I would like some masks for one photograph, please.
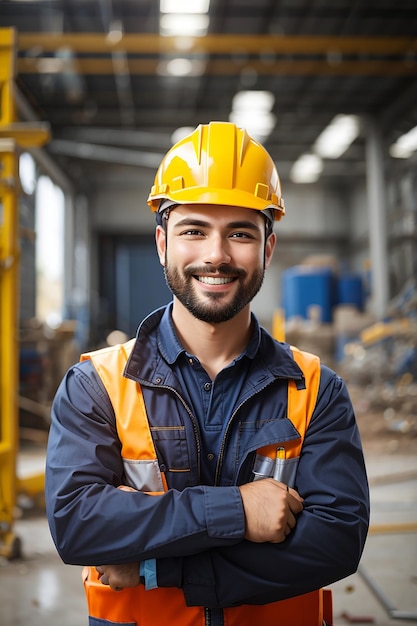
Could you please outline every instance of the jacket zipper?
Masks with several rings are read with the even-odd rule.
[[[205,606],[204,610],[205,622],[205,626],[224,626],[224,616],[223,609],[211,609]]]

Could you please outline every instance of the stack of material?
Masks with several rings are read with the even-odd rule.
[[[346,344],[344,348],[345,357],[341,364],[342,372],[348,382],[362,385],[371,407],[383,410],[388,429],[406,433],[417,432],[417,301],[415,285],[411,284],[391,303],[389,319],[371,324],[361,331],[357,340]]]
[[[50,413],[50,407],[57,388],[66,370],[78,360],[78,351],[74,338],[76,322],[69,320],[64,321],[56,328],[51,328],[36,318],[22,321],[20,330],[19,407],[20,435],[26,435],[30,438],[38,439],[39,430],[45,430],[49,429]]]
[[[343,362],[346,356],[346,348],[349,352],[351,344],[359,342],[361,334],[366,329],[375,323],[375,317],[369,313],[360,311],[353,305],[346,304],[335,307],[334,312],[335,351],[335,358],[337,363]]]
[[[325,364],[331,367],[334,365],[334,353],[335,337],[333,324],[327,323],[322,323],[320,320],[314,319],[314,313],[311,320],[306,320],[299,318],[294,318],[286,323],[285,330],[286,341],[291,344],[301,349],[318,355]]]

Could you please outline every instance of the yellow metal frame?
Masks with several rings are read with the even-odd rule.
[[[0,555],[10,559],[20,554],[20,543],[13,531],[17,487],[16,466],[18,443],[18,357],[19,351],[18,328],[18,300],[20,247],[19,242],[19,212],[18,199],[20,188],[18,166],[18,151],[20,147],[26,148],[45,143],[49,137],[49,131],[43,126],[26,125],[16,122],[16,112],[13,95],[16,58],[16,44],[17,38],[14,29],[0,29]]]
[[[360,36],[353,37],[314,35],[245,35],[229,34],[213,34],[192,39],[186,54],[190,57],[205,55],[213,55],[205,73],[213,75],[234,75],[249,67],[259,75],[312,76],[355,76],[390,75],[403,76],[416,74],[416,64],[404,62],[404,56],[417,51],[417,39],[409,36],[400,37]],[[70,49],[75,56],[77,72],[81,74],[113,74],[115,69],[111,54],[122,51],[128,55],[128,68],[131,75],[153,75],[158,72],[159,54],[178,56],[178,37],[144,33],[124,34],[116,40],[103,33],[57,33],[26,32],[18,34],[19,50],[26,51],[36,48],[40,51],[37,56],[28,54],[18,59],[18,70],[20,74],[40,73],[45,62],[56,71],[65,68],[65,60],[49,54],[64,48]],[[257,57],[266,51],[276,56],[292,54],[292,59],[272,58],[267,62]],[[234,57],[236,50],[245,50],[249,55],[248,59],[237,64]],[[328,50],[339,52],[341,58],[337,63],[329,63]],[[346,56],[359,55],[357,59],[344,58]],[[307,59],[305,55],[315,55],[316,59]]]

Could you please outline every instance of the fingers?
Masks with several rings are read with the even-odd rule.
[[[108,577],[104,572],[104,571],[103,567],[99,566],[95,566],[97,567],[95,568],[99,576],[99,578],[100,582],[104,585],[109,585],[109,582]]]
[[[100,582],[104,585],[108,585],[113,591],[120,591],[125,588],[137,586],[140,582],[139,571],[139,563],[129,563],[131,564],[107,565],[96,566],[96,570],[99,576]]]
[[[298,501],[298,502],[303,503],[304,500],[297,491],[297,490],[282,482],[276,480],[272,478],[268,478],[267,480],[272,480],[284,490],[286,490],[292,497]]]
[[[111,589],[115,591],[120,591],[124,588],[122,586],[118,586],[117,584],[112,582],[112,581],[107,574],[103,572],[103,569],[99,566],[95,568],[98,573],[99,573],[99,577],[100,581],[103,585],[110,586]]]
[[[301,512],[303,507],[302,500],[295,490],[288,490],[285,484],[271,478],[267,478],[243,485],[239,488],[241,493],[246,525],[245,538],[253,542],[268,542],[281,543],[296,526],[296,515]]]
[[[274,480],[280,488],[288,492],[289,496],[288,500],[288,504],[292,513],[297,514],[301,512],[303,508],[303,499],[298,493],[295,489],[291,488],[287,485],[274,479],[267,479],[270,480]]]

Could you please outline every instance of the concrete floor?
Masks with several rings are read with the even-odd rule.
[[[332,586],[334,603],[334,622],[336,626],[352,623],[372,623],[378,626],[391,626],[402,623],[417,624],[417,441],[415,447],[402,452],[395,450],[385,454],[365,451],[371,487],[372,505],[372,526],[363,557],[360,572]],[[87,626],[86,608],[80,576],[80,568],[63,565],[55,551],[43,512],[27,508],[23,502],[23,515],[16,521],[14,531],[21,538],[23,546],[23,559],[14,561],[0,560],[0,626]],[[43,466],[44,456],[42,448],[19,455],[20,472],[36,471]]]

